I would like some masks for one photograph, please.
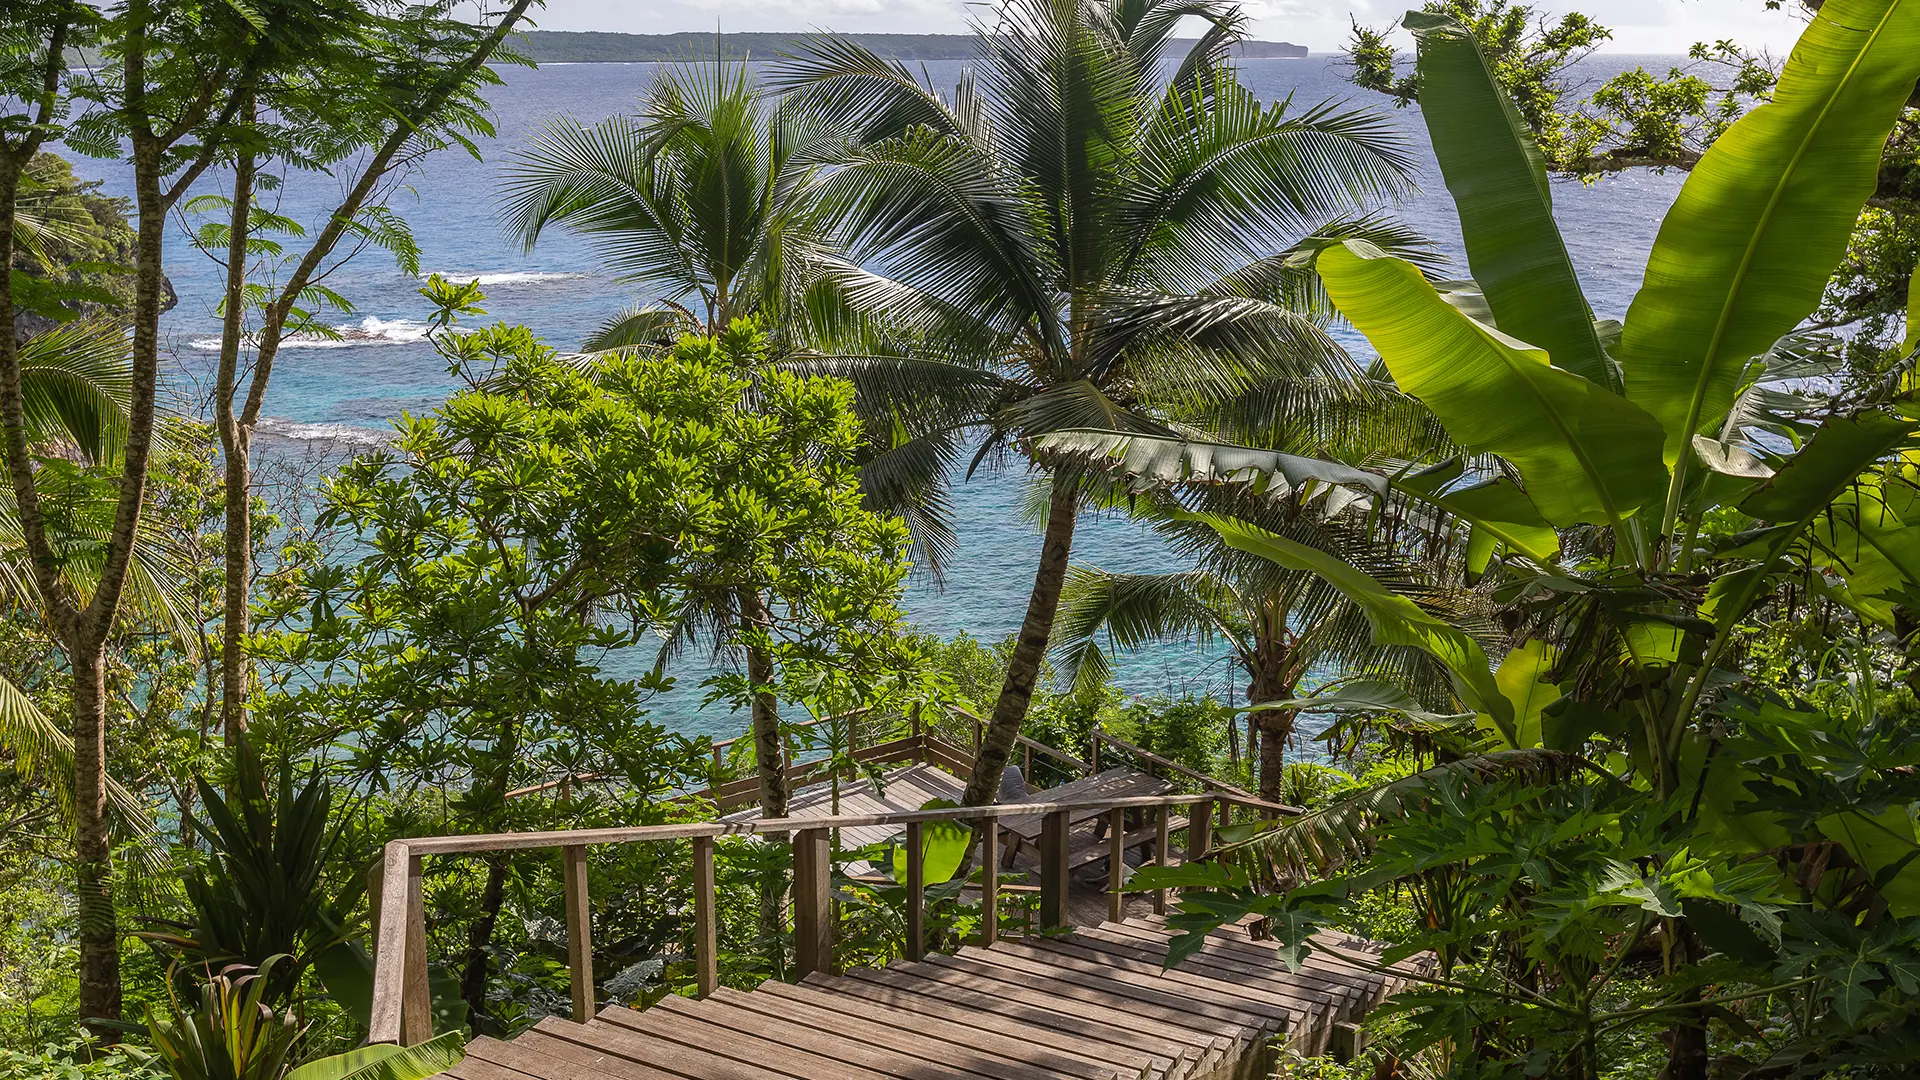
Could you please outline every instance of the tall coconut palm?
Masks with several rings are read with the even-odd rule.
[[[795,152],[816,134],[806,121],[754,78],[746,65],[718,57],[711,64],[666,68],[650,84],[637,115],[619,115],[589,127],[569,119],[555,120],[516,158],[505,189],[507,228],[531,248],[549,227],[563,227],[585,238],[622,281],[647,289],[653,299],[618,315],[582,340],[585,352],[665,345],[684,332],[717,332],[741,317],[767,315],[779,347],[790,348],[792,321],[778,317],[795,306],[790,286],[806,278],[793,267],[815,257],[819,245],[811,205],[797,196],[811,173]],[[750,646],[744,650],[762,812],[769,817],[785,816],[789,794],[775,693],[776,665],[767,650]],[[750,588],[695,598],[682,629],[705,628],[722,641],[770,618],[764,597]]]
[[[1364,211],[1404,189],[1412,164],[1394,127],[1377,114],[1259,102],[1225,64],[1243,23],[1238,8],[1221,0],[1007,0],[976,25],[980,58],[949,96],[855,43],[829,38],[789,64],[782,79],[811,117],[847,140],[824,158],[811,189],[847,256],[821,259],[814,287],[919,347],[819,360],[819,368],[852,378],[884,447],[863,474],[873,501],[909,511],[925,542],[945,537],[944,490],[960,466],[1022,456],[1037,437],[1068,428],[1170,434],[1173,419],[1244,404],[1280,384],[1338,394],[1354,372],[1303,296],[1293,249],[1383,230]],[[1025,715],[1052,631],[1082,496],[1069,475],[1055,475],[1029,603],[965,800],[989,802]],[[1176,42],[1174,34],[1191,17],[1206,27],[1196,43]]]

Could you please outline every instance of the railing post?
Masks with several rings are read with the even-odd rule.
[[[593,1019],[595,1008],[595,993],[591,925],[591,911],[588,884],[588,865],[585,845],[573,845],[563,848],[564,901],[566,910],[573,1021],[584,1024]]]
[[[1165,867],[1170,864],[1170,829],[1171,805],[1164,804],[1156,810],[1155,865]],[[1167,907],[1167,889],[1162,888],[1154,890],[1153,907],[1155,914],[1165,915]]]
[[[1043,929],[1070,927],[1068,856],[1069,813],[1065,809],[1046,813],[1043,819],[1040,848],[1040,916]]]
[[[717,943],[715,841],[711,836],[693,837],[693,884],[695,919],[694,946],[697,997],[709,997],[717,987]]]
[[[1196,861],[1205,857],[1212,847],[1214,800],[1209,798],[1196,801],[1190,808],[1189,817],[1188,840],[1185,861]]]
[[[997,819],[988,818],[981,821],[982,911],[982,945],[991,947],[998,939],[998,914],[999,828]]]
[[[923,847],[924,829],[921,822],[913,821],[906,825],[907,868],[906,885],[906,957],[909,962],[917,962],[925,958],[925,872]]]
[[[1117,807],[1110,811],[1110,819],[1108,845],[1109,861],[1108,890],[1108,922],[1119,922],[1125,918],[1125,899],[1123,891],[1127,877],[1125,858],[1126,809]]]
[[[408,852],[406,869],[407,901],[404,924],[404,974],[401,984],[400,1018],[401,1022],[401,1046],[414,1046],[433,1038],[433,1019],[427,955],[422,875],[423,859]]]
[[[1096,725],[1091,732],[1089,764],[1089,775],[1097,775],[1100,771],[1100,754],[1102,735],[1100,727]]]
[[[830,973],[833,960],[833,932],[830,890],[831,851],[828,828],[801,829],[792,834],[794,876],[795,948],[797,968],[802,976],[815,972]]]

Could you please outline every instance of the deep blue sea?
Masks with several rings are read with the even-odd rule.
[[[498,134],[480,143],[481,160],[453,148],[421,160],[391,204],[407,218],[423,251],[422,270],[482,281],[491,317],[526,324],[558,346],[571,346],[607,316],[629,303],[651,299],[644,289],[616,282],[596,265],[583,242],[556,230],[529,253],[507,239],[497,223],[498,183],[508,152],[525,144],[546,118],[567,114],[589,122],[632,108],[658,67],[651,64],[562,64],[502,70],[506,82],[491,95]],[[454,385],[423,336],[426,304],[416,293],[419,284],[378,250],[368,250],[326,281],[353,302],[356,311],[339,319],[343,340],[290,344],[276,366],[263,425],[262,452],[284,454],[303,445],[366,446],[400,414],[430,412]],[[977,475],[955,489],[960,549],[943,589],[918,579],[907,597],[908,614],[925,631],[997,641],[1018,628],[1040,543],[1037,528],[1025,518],[1022,474]],[[1554,189],[1558,217],[1592,302],[1601,317],[1621,317],[1637,287],[1660,218],[1677,192],[1682,177],[1637,171],[1586,186],[1564,181]],[[1383,109],[1400,125],[1423,163],[1420,192],[1396,211],[1457,259],[1461,248],[1452,204],[1440,182],[1416,109],[1395,110],[1346,84],[1337,57],[1243,61],[1241,79],[1264,98],[1313,105],[1333,97]],[[163,324],[174,362],[168,376],[182,410],[198,409],[217,338],[218,266],[186,243],[184,233],[170,242],[167,270],[181,298]],[[1243,682],[1221,657],[1177,642],[1129,654],[1118,665],[1119,682],[1135,695],[1191,690],[1242,698]],[[1122,519],[1085,520],[1075,543],[1075,560],[1111,570],[1148,571],[1172,568],[1176,561],[1152,535]],[[655,716],[687,734],[735,735],[741,722],[718,707],[701,711],[697,671],[654,705]],[[341,192],[342,181],[322,174],[295,174],[279,194],[279,211],[316,229]],[[75,167],[114,194],[131,194],[128,173],[121,162],[78,159]],[[1593,83],[1638,63],[1664,71],[1673,58],[1602,56],[1584,65]],[[953,86],[960,62],[926,65],[936,85]],[[1344,336],[1364,355],[1366,343],[1348,330]]]

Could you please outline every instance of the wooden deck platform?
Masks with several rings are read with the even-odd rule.
[[[750,993],[722,988],[704,1001],[674,996],[645,1011],[610,1006],[586,1024],[551,1017],[511,1040],[475,1039],[465,1061],[446,1075],[456,1080],[1116,1080],[1247,1080],[1269,1074],[1278,1044],[1309,1054],[1327,1052],[1338,1035],[1399,986],[1399,976],[1364,970],[1337,957],[1377,955],[1378,947],[1357,939],[1325,939],[1337,954],[1316,952],[1297,974],[1285,971],[1271,943],[1254,940],[1245,927],[1221,928],[1200,952],[1173,971],[1161,970],[1170,934],[1164,919],[1148,916],[1047,936],[1013,940],[877,970],[810,975],[798,985],[769,981]]]

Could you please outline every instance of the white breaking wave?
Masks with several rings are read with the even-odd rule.
[[[337,337],[300,333],[289,335],[281,343],[280,349],[331,349],[383,345],[416,344],[427,340],[429,327],[426,323],[405,319],[386,320],[370,316],[357,322],[334,327]],[[222,340],[216,336],[193,339],[189,344],[191,348],[203,351],[218,351]]]
[[[573,272],[512,271],[475,273],[461,272],[441,272],[441,276],[451,282],[477,281],[481,286],[506,286],[543,284],[553,282],[582,279],[589,276],[583,273]]]
[[[293,441],[341,443],[357,446],[377,446],[390,442],[394,437],[393,431],[336,423],[316,423],[300,422],[278,417],[262,417],[256,428],[256,435]]]

